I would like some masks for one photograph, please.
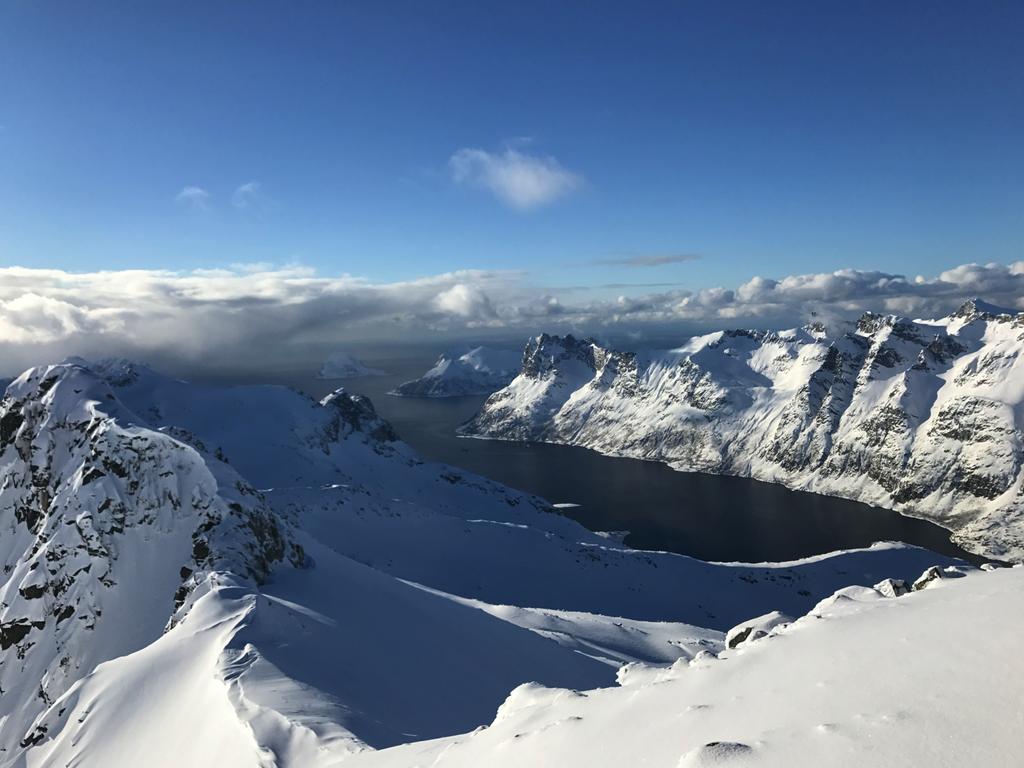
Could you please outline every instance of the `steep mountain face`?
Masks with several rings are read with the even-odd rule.
[[[697,337],[669,352],[624,352],[606,349],[590,340],[541,336],[527,343],[521,375],[489,399],[480,413],[461,429],[465,434],[504,439],[549,441],[583,445],[606,453],[665,461],[682,470],[737,474],[885,506],[945,525],[961,545],[991,557],[1024,559],[1024,487],[1021,470],[1024,405],[1024,315],[973,300],[943,320],[923,321],[866,313],[856,324],[831,333],[820,325],[785,331],[724,331]]]
[[[513,351],[482,347],[476,347],[462,354],[452,353],[442,355],[433,367],[420,378],[403,383],[390,393],[397,396],[418,397],[450,397],[491,393],[507,385],[518,373],[521,362],[520,355]]]
[[[0,766],[194,766],[327,768],[380,748],[464,732],[489,721],[510,690],[527,681],[581,690],[613,684],[621,663],[671,663],[722,649],[725,629],[774,609],[797,616],[830,592],[855,580],[869,585],[885,575],[905,579],[951,559],[894,543],[774,565],[712,564],[670,554],[632,551],[553,512],[546,502],[446,466],[422,462],[363,397],[339,389],[320,402],[283,387],[202,385],[175,380],[128,361],[71,362],[29,370],[7,388],[0,412]]]
[[[136,649],[158,638],[194,589],[214,570],[228,570],[254,585],[265,578],[276,561],[302,562],[303,554],[256,491],[226,465],[203,452],[203,447],[186,433],[165,434],[147,428],[119,402],[103,380],[79,364],[34,368],[13,382],[0,405],[0,561],[3,571],[0,605],[0,744],[30,744],[45,737],[45,729],[25,729],[25,722],[65,694],[74,683],[100,663]]]

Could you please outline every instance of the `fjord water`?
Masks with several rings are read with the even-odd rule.
[[[443,462],[541,496],[556,504],[575,504],[560,511],[595,531],[629,531],[625,543],[636,548],[671,551],[707,560],[755,562],[789,560],[837,550],[867,546],[876,541],[901,541],[978,562],[977,558],[950,543],[948,532],[936,525],[862,503],[788,489],[780,485],[737,477],[680,472],[656,462],[606,456],[581,447],[459,438],[455,428],[473,416],[487,398],[483,396],[432,399],[396,397],[386,394],[398,384],[422,375],[434,362],[435,355],[419,353],[387,358],[364,356],[366,364],[385,370],[388,375],[329,381],[302,376],[282,381],[319,398],[338,387],[368,395],[381,415],[392,423],[398,434],[426,459]]]

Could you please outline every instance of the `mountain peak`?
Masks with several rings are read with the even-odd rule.
[[[352,432],[362,432],[375,441],[383,443],[397,442],[399,438],[389,422],[379,416],[369,397],[348,392],[345,388],[338,388],[319,401],[322,406],[335,409],[344,425],[335,437]]]
[[[90,422],[98,418],[117,418],[122,424],[136,423],[140,420],[113,394],[107,381],[93,370],[86,361],[76,358],[71,358],[58,364],[37,366],[27,370],[12,382],[7,389],[2,405],[5,413],[12,414],[29,403],[34,403],[59,421]]]
[[[956,318],[963,318],[974,319],[978,317],[996,317],[1005,315],[1010,316],[1014,316],[1020,314],[1020,310],[1006,308],[995,305],[976,297],[964,301],[964,303],[950,316]]]
[[[593,338],[578,339],[570,334],[561,336],[544,333],[528,341],[524,352],[521,372],[528,377],[535,378],[545,375],[567,362],[576,361],[591,370],[596,370],[595,351],[601,348]]]

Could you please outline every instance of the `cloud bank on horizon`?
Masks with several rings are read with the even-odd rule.
[[[1008,264],[965,264],[931,277],[907,278],[898,274],[850,269],[772,279],[756,276],[734,289],[677,290],[607,299],[539,287],[524,273],[466,270],[392,283],[374,283],[355,276],[322,276],[307,268],[241,264],[229,269],[182,272],[147,270],[80,272],[14,267],[0,268],[0,374],[12,374],[32,365],[74,354],[154,356],[221,367],[289,364],[311,348],[343,343],[448,339],[471,335],[524,336],[542,331],[608,334],[687,334],[719,327],[786,327],[806,322],[812,311],[822,318],[849,317],[868,309],[930,318],[946,314],[963,300],[977,295],[1009,308],[1024,308],[1024,260]]]

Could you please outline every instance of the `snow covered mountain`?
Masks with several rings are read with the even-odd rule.
[[[852,582],[871,584],[888,575],[909,580],[931,565],[949,566],[952,560],[897,543],[777,564],[712,564],[672,554],[629,550],[555,513],[546,502],[446,466],[421,462],[363,397],[339,389],[319,402],[286,387],[192,385],[125,361],[73,361],[30,369],[9,386],[0,405],[0,766],[335,766],[403,743],[460,734],[488,722],[509,691],[526,682],[578,690],[612,685],[622,663],[667,664],[722,650],[730,627],[773,610],[799,616],[825,595]]]
[[[441,356],[435,365],[420,378],[400,384],[390,394],[398,396],[423,397],[446,397],[485,394],[489,394],[507,385],[518,373],[522,361],[520,353],[513,351],[482,347],[476,347],[463,354],[450,353]]]
[[[916,320],[865,313],[858,322],[831,332],[819,324],[782,332],[737,330],[701,335],[670,351],[622,352],[604,348],[592,341],[543,335],[527,343],[521,373],[509,386],[491,396],[479,414],[461,429],[464,434],[491,438],[561,442],[586,446],[606,453],[666,461],[678,469],[749,476],[815,492],[856,499],[934,521],[952,530],[958,544],[991,557],[1024,559],[1024,474],[1021,470],[1024,411],[1024,315],[973,300],[942,320]]]
[[[366,366],[362,361],[343,351],[339,351],[334,353],[324,361],[318,374],[318,378],[327,380],[351,378],[366,376],[375,376],[384,375],[384,371]]]
[[[142,427],[99,377],[78,365],[32,369],[8,387],[0,412],[0,514],[3,579],[0,597],[0,744],[8,754],[19,744],[28,745],[44,740],[49,726],[33,719],[65,696],[98,665],[154,641],[181,616],[182,606],[209,587],[205,575],[222,569],[254,584],[264,580],[274,562],[301,563],[305,556],[261,497],[226,464],[205,453],[203,447],[184,431],[159,432]]]

